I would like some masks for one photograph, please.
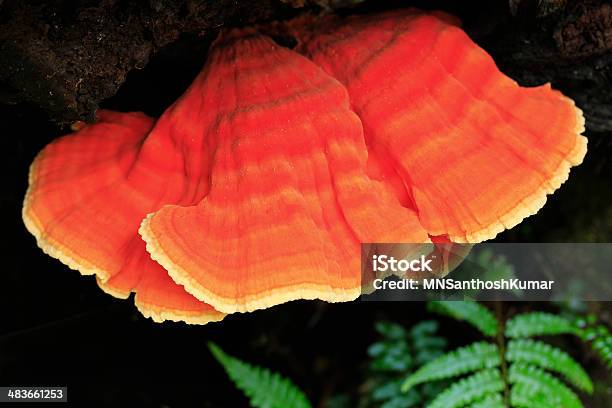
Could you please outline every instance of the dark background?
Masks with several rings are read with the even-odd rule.
[[[360,372],[366,363],[366,347],[375,339],[374,322],[385,317],[409,325],[427,317],[423,303],[365,303],[331,304],[298,301],[250,314],[228,316],[222,323],[196,327],[177,323],[156,324],[140,316],[131,302],[115,299],[101,292],[92,278],[85,278],[41,252],[21,222],[21,205],[27,185],[27,168],[37,152],[54,138],[68,131],[66,124],[73,119],[90,117],[97,106],[125,111],[138,109],[156,117],[182,92],[198,72],[206,58],[206,50],[218,25],[242,25],[254,21],[288,17],[319,6],[262,1],[259,9],[215,9],[196,26],[174,26],[166,33],[157,21],[157,30],[168,35],[161,40],[150,35],[147,57],[122,67],[127,76],[105,72],[89,83],[86,92],[50,104],[41,94],[48,91],[42,71],[32,70],[23,78],[7,73],[18,62],[26,65],[30,61],[2,51],[2,40],[11,37],[10,13],[24,13],[23,7],[31,7],[29,24],[44,23],[54,9],[62,32],[79,29],[79,20],[71,17],[85,6],[96,7],[99,14],[164,12],[165,2],[144,2],[137,9],[122,2],[0,2],[0,56],[0,132],[1,176],[0,210],[3,220],[1,244],[3,262],[0,271],[0,385],[68,385],[71,406],[246,407],[246,399],[236,390],[206,349],[206,342],[213,339],[227,351],[249,361],[280,370],[302,387],[315,403],[324,402],[333,393],[355,390],[363,381]],[[495,1],[487,2],[427,2],[432,7],[450,11],[463,18],[467,32],[495,58],[503,71],[527,86],[551,81],[554,87],[574,98],[587,115],[589,150],[585,160],[539,213],[496,239],[503,242],[610,242],[612,231],[612,63],[612,8],[604,1],[567,2]],[[566,344],[597,379],[608,380],[605,370],[577,343]],[[474,334],[464,326],[444,319],[443,330],[458,346],[471,340]],[[366,2],[353,9],[342,2],[329,2],[340,13],[367,12],[377,8],[375,2]],[[548,304],[505,304],[507,313],[528,309],[552,308]],[[590,305],[605,318],[612,310],[609,304]],[[165,20],[168,25],[194,17],[188,12]],[[48,52],[66,39],[56,35],[46,48]],[[127,32],[124,45],[117,39],[106,47],[128,47],[130,36]],[[388,8],[420,3],[407,1],[386,3]],[[599,399],[592,407],[611,406]],[[28,45],[20,45],[24,54]]]

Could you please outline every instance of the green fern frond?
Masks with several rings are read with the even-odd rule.
[[[500,392],[504,389],[504,383],[498,369],[490,369],[478,372],[455,383],[444,391],[427,406],[427,408],[453,408],[462,407],[466,405],[482,399],[492,394]]]
[[[593,385],[589,377],[583,369],[573,358],[563,351],[559,349],[542,342],[529,339],[521,339],[509,341],[505,359],[512,362],[530,364],[556,372],[564,376],[570,382],[580,389],[590,393],[593,391]]]
[[[607,328],[603,325],[595,326],[596,320],[596,316],[590,315],[585,318],[581,318],[576,321],[577,326],[580,331],[580,336],[586,343],[590,344],[591,348],[595,351],[605,364],[607,365],[608,369],[612,370],[612,336]]]
[[[510,392],[510,405],[515,408],[561,408],[554,404],[550,398],[536,389],[525,384],[520,383],[513,386]]]
[[[597,353],[607,366],[610,369],[612,369],[612,337],[606,327],[602,326],[593,329],[597,331],[597,336],[592,340],[591,345],[592,347]],[[587,330],[586,336],[589,336],[589,331]]]
[[[406,338],[407,334],[406,329],[402,326],[396,323],[387,321],[380,321],[375,323],[375,330],[382,336],[387,339],[398,340],[402,340]]]
[[[274,373],[267,369],[248,364],[225,353],[215,343],[208,343],[208,347],[213,355],[224,368],[226,372],[235,385],[249,397],[251,405],[258,408],[311,408],[311,405],[304,394],[289,380],[280,376],[278,373]]]
[[[525,387],[518,390],[527,390],[529,393],[528,398],[534,393],[538,394],[542,393],[548,396],[548,402],[557,407],[570,408],[584,408],[577,395],[564,384],[556,378],[539,368],[521,363],[517,363],[510,366],[508,379],[511,384],[520,384]]]
[[[561,316],[542,312],[533,312],[531,313],[525,313],[517,315],[507,321],[505,333],[507,337],[514,338],[518,338],[549,335],[572,334],[579,334],[579,331],[573,322]]]
[[[436,334],[438,327],[438,322],[430,320],[431,321],[424,321],[417,324],[410,329],[409,339],[413,347],[412,347],[415,365],[419,367],[436,358],[442,355],[447,345],[447,339]]]
[[[431,301],[427,303],[429,311],[449,316],[457,320],[465,321],[471,324],[485,335],[492,337],[496,335],[500,326],[498,321],[490,310],[479,303],[472,301]]]
[[[482,400],[475,403],[469,406],[469,408],[506,408],[501,394],[495,394],[487,397]]]
[[[455,350],[443,355],[423,366],[407,378],[402,386],[402,391],[406,391],[416,385],[426,382],[448,378],[482,369],[489,369],[499,366],[501,362],[499,352],[497,346],[493,344],[485,342],[477,342],[465,347]]]

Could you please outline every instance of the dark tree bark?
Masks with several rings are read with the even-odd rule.
[[[100,102],[114,95],[125,80],[130,71],[145,67],[152,56],[183,34],[203,35],[214,34],[220,26],[243,26],[258,22],[287,18],[301,12],[326,10],[346,13],[370,11],[382,7],[392,8],[413,5],[446,10],[461,17],[468,33],[492,55],[503,71],[525,85],[536,85],[549,82],[576,100],[587,116],[587,125],[591,130],[602,131],[612,130],[612,6],[605,0],[505,0],[474,2],[438,1],[396,1],[384,2],[353,0],[177,0],[153,0],[133,2],[125,0],[80,1],[58,0],[46,4],[36,1],[0,0],[0,103],[26,102],[42,108],[54,122],[67,123],[79,119],[91,120]],[[182,45],[176,49],[186,56],[202,54],[201,44]]]
[[[575,100],[584,111],[589,129],[596,131],[612,131],[612,5],[607,2],[594,0],[590,1],[543,0],[535,1],[523,0],[516,6],[515,15],[500,19],[499,24],[493,31],[486,34],[479,42],[490,52],[501,69],[524,85],[537,85],[548,82]]]
[[[78,119],[90,119],[99,102],[115,94],[130,70],[144,67],[156,51],[178,38],[181,33],[205,34],[223,25],[244,25],[270,18],[290,7],[271,0],[226,0],[208,1],[186,0],[156,0],[132,2],[119,0],[83,1],[58,0],[46,3],[35,1],[0,1],[0,75],[1,87],[0,102],[30,102],[43,108],[54,121],[69,122]]]

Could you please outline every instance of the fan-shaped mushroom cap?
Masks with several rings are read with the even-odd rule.
[[[170,137],[151,130],[155,121],[140,113],[117,113],[99,110],[96,124],[77,126],[78,131],[54,141],[39,153],[30,169],[29,186],[23,206],[23,217],[26,227],[36,238],[38,244],[45,252],[85,275],[95,275],[101,288],[116,297],[127,298],[132,290],[137,292],[135,301],[141,312],[157,321],[168,319],[200,323],[222,319],[223,314],[194,298],[173,282],[159,265],[151,260],[137,231],[144,216],[170,200],[176,200],[189,183],[184,180],[188,177],[154,155],[157,150],[152,145],[165,146],[169,143],[158,139]],[[147,140],[148,136],[158,140]]]
[[[203,106],[215,107],[198,117],[207,129],[208,141],[201,146],[214,152],[210,165],[210,191],[196,207],[166,206],[146,219],[140,230],[151,256],[165,267],[172,278],[199,299],[226,313],[249,311],[296,299],[351,300],[360,294],[360,242],[430,242],[412,210],[404,208],[382,184],[368,178],[365,173],[367,152],[359,119],[349,108],[348,94],[343,86],[310,61],[293,51],[278,46],[268,37],[249,30],[234,30],[222,34],[214,45],[202,78]]]
[[[554,191],[567,179],[570,167],[580,164],[586,152],[586,138],[579,135],[585,130],[581,112],[570,99],[546,85],[534,88],[523,88],[500,72],[489,55],[475,44],[455,23],[452,17],[439,13],[420,13],[412,9],[378,16],[366,15],[342,19],[331,17],[320,24],[301,19],[288,24],[298,39],[298,49],[347,87],[353,108],[362,121],[371,159],[388,163],[391,172],[399,175],[417,209],[421,223],[431,235],[446,235],[456,242],[477,242],[491,238],[504,229],[513,227],[526,217],[535,213],[545,204],[546,196]]]

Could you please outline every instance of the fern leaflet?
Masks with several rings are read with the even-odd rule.
[[[515,316],[506,323],[506,329],[505,333],[507,337],[516,338],[550,335],[569,334],[579,334],[579,331],[573,323],[573,322],[561,316],[542,312],[533,312],[520,314]]]
[[[468,408],[506,408],[502,397],[500,393],[494,394],[487,397],[482,400],[473,404]]]
[[[504,383],[498,369],[490,369],[476,373],[457,382],[444,391],[427,406],[427,408],[453,408],[462,407],[473,402],[478,401],[489,395],[500,392],[504,389]]]
[[[506,354],[506,359],[513,362],[531,364],[562,374],[570,382],[580,389],[590,393],[593,391],[593,385],[587,374],[577,362],[565,352],[559,349],[542,342],[529,339],[522,339],[518,340],[513,340],[508,343],[508,348]]]
[[[465,321],[471,324],[485,335],[491,337],[497,334],[499,327],[499,322],[488,308],[474,301],[429,301],[427,310],[452,317],[457,320]]]
[[[406,379],[402,387],[403,392],[418,384],[422,383],[451,377],[482,369],[493,368],[499,366],[501,362],[499,352],[497,346],[486,342],[478,342],[470,345],[453,351],[443,355],[423,366]]]
[[[541,393],[548,395],[548,402],[558,407],[569,408],[583,408],[582,404],[574,392],[572,391],[564,384],[556,378],[539,368],[533,366],[520,363],[516,363],[511,366],[509,372],[509,380],[511,384],[520,384],[526,387],[522,388],[530,391],[528,397],[534,392]]]
[[[607,366],[608,368],[612,370],[612,336],[607,328],[602,325],[596,326],[597,318],[593,314],[580,318],[575,322],[580,332],[580,337],[592,347]]]
[[[520,383],[513,386],[510,392],[510,403],[512,407],[517,408],[560,408],[545,394],[538,389],[522,383]]]
[[[224,368],[226,372],[235,385],[245,393],[250,399],[251,405],[258,408],[311,408],[311,405],[304,394],[289,380],[280,376],[278,373],[274,373],[267,369],[248,364],[225,353],[215,343],[209,343],[208,346],[212,354]]]

